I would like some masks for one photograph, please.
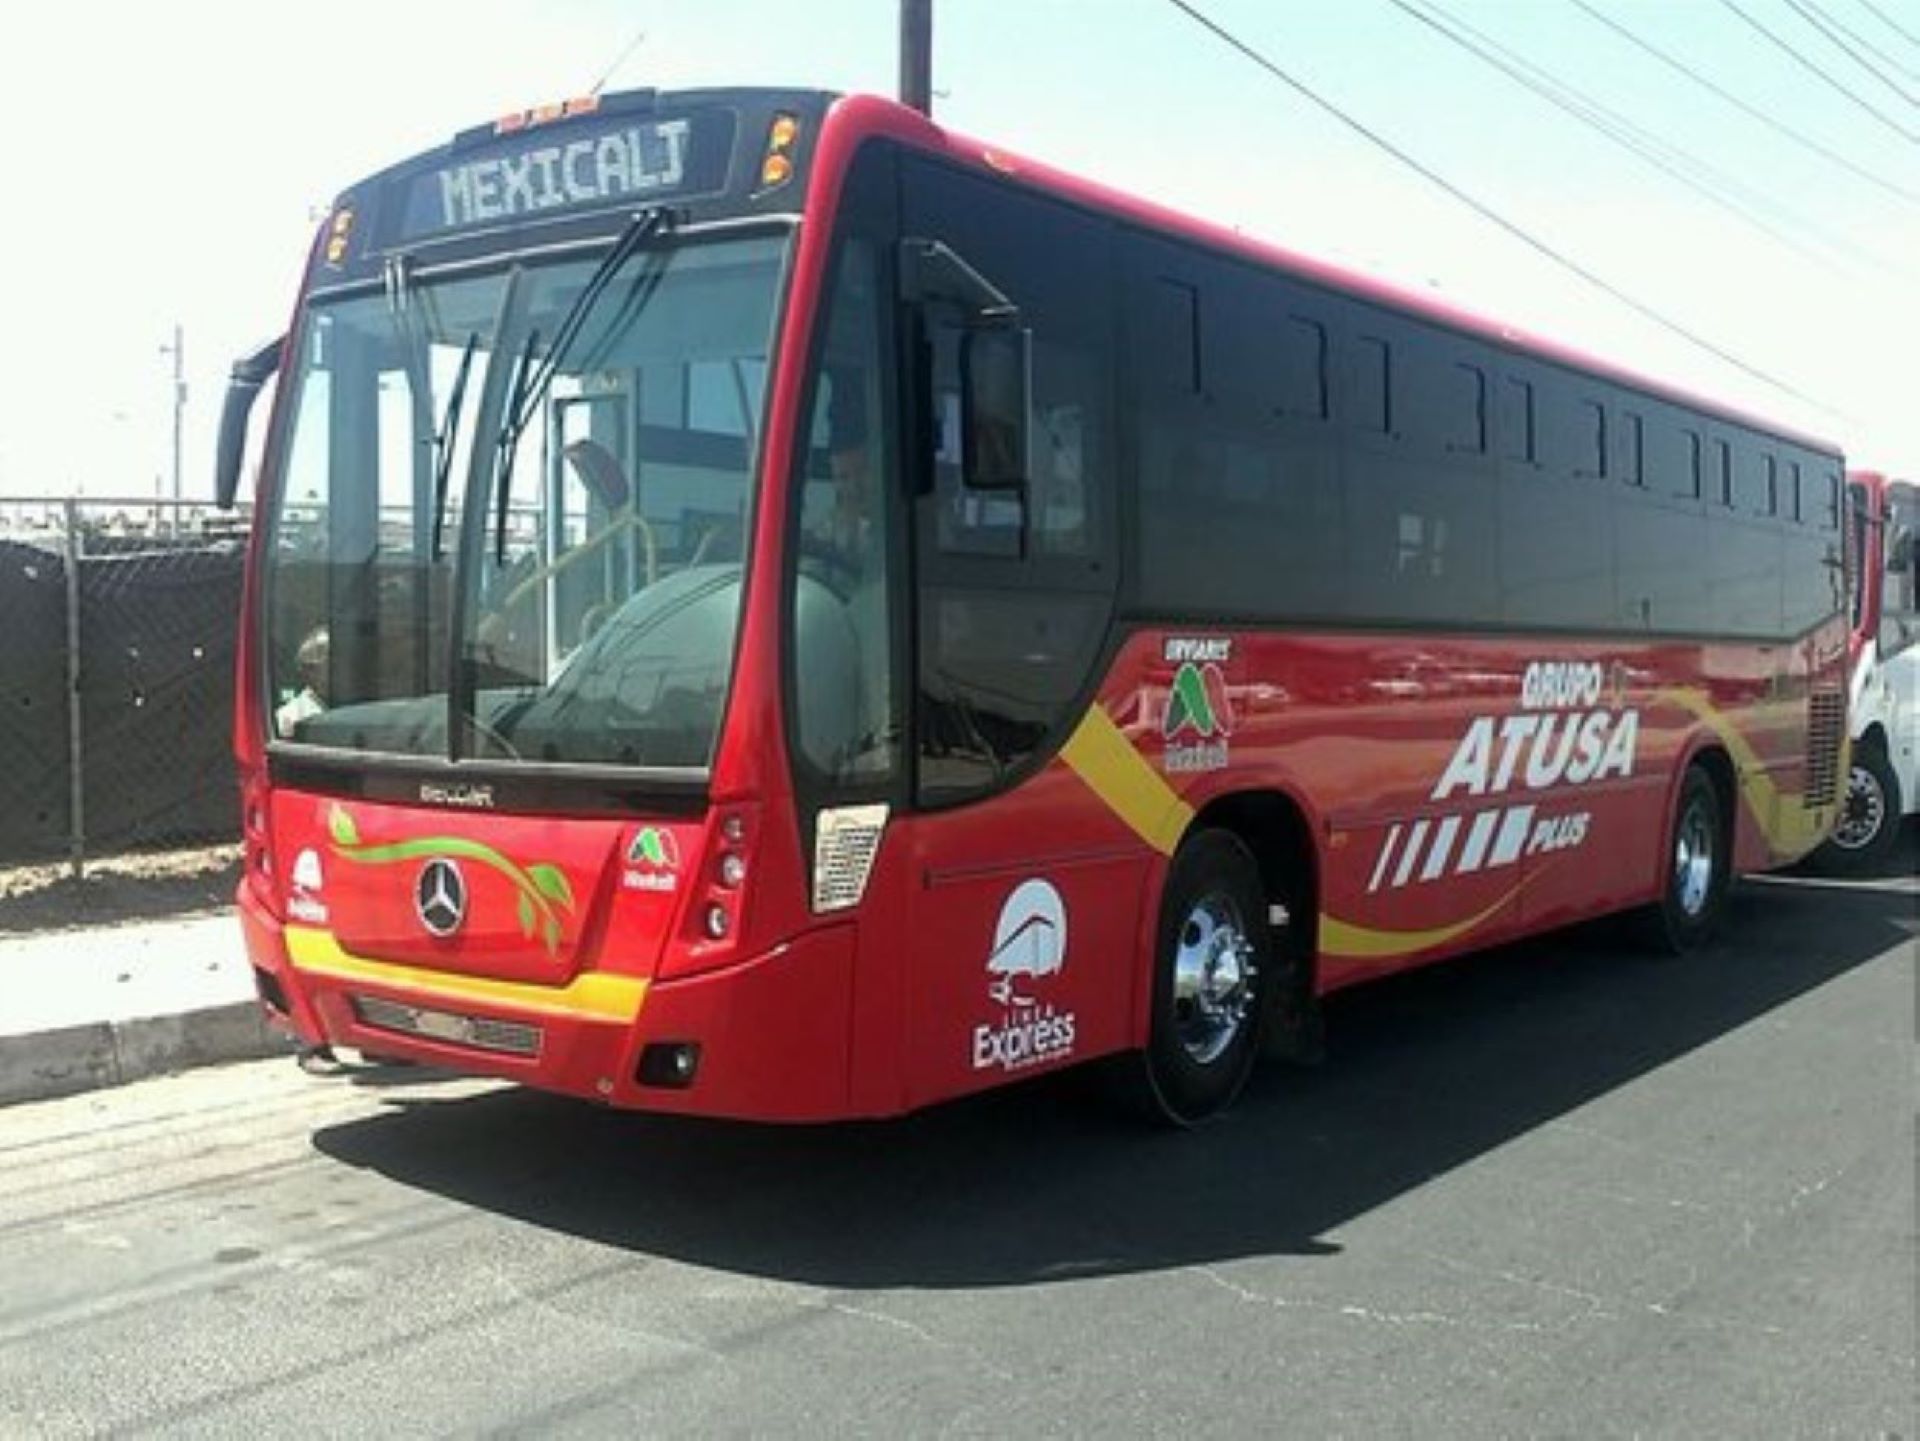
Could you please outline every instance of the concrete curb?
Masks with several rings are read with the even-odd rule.
[[[246,1001],[170,1015],[95,1022],[25,1035],[0,1036],[0,1106],[70,1095],[200,1066],[295,1053],[294,1042],[268,1025],[259,1002]]]

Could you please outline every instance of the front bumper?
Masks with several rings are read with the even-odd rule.
[[[623,1107],[769,1121],[820,1121],[849,1118],[850,1033],[856,930],[847,922],[821,927],[727,969],[668,980],[585,970],[564,987],[550,987],[403,964],[349,953],[324,929],[285,924],[270,914],[243,882],[237,901],[244,937],[262,1000],[273,1020],[308,1042],[347,1046]],[[642,1063],[651,1048],[689,1048],[698,1061],[690,1077],[662,1084],[660,1066]]]

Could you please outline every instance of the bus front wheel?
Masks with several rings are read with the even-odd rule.
[[[1646,912],[1647,932],[1656,948],[1677,954],[1699,947],[1708,940],[1719,922],[1731,876],[1730,833],[1717,788],[1703,766],[1691,765],[1684,776],[1668,837],[1670,849],[1664,864],[1665,877],[1660,901]]]
[[[1214,828],[1193,836],[1177,850],[1163,894],[1157,936],[1150,1036],[1144,1060],[1149,1105],[1163,1119],[1182,1126],[1196,1124],[1226,1109],[1246,1082],[1258,1050],[1258,1033],[1275,961],[1267,920],[1267,900],[1257,863],[1239,836]]]

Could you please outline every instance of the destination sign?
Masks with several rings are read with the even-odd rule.
[[[587,130],[572,125],[559,132],[527,131],[416,177],[409,186],[403,227],[406,239],[577,208],[600,207],[615,203],[711,193],[725,187],[735,125],[733,112],[715,109],[667,119],[613,118]]]

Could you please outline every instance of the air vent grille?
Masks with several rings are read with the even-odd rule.
[[[1836,688],[1813,692],[1809,699],[1808,736],[1803,805],[1809,810],[1831,805],[1838,795],[1841,740],[1845,719],[1844,698]]]
[[[862,899],[887,822],[889,807],[881,804],[824,810],[817,816],[813,887],[813,910],[820,913],[850,908]]]

